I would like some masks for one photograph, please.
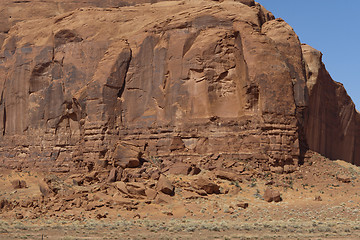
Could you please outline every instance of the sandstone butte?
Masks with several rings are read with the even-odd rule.
[[[308,45],[302,44],[292,28],[283,20],[275,17],[261,5],[251,0],[217,1],[194,0],[174,1],[126,1],[106,0],[63,1],[51,0],[44,2],[2,0],[0,4],[0,157],[2,166],[14,168],[34,168],[56,172],[86,171],[101,167],[114,166],[120,169],[139,166],[144,161],[181,162],[205,169],[229,168],[236,173],[244,162],[261,171],[292,172],[302,162],[308,150],[313,150],[333,160],[340,159],[360,166],[360,116],[342,84],[333,81],[322,62],[322,54]],[[113,171],[109,177],[116,178],[117,171]]]

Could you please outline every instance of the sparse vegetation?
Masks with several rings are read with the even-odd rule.
[[[340,236],[347,236],[360,237],[360,229],[356,221],[348,221],[339,223],[333,222],[305,221],[297,220],[292,218],[285,221],[278,221],[246,222],[230,220],[206,220],[184,219],[173,219],[168,221],[154,220],[125,220],[109,223],[104,231],[102,221],[88,221],[84,223],[71,224],[70,222],[64,225],[59,229],[55,231],[48,227],[49,231],[45,231],[45,239],[52,239],[52,236],[57,236],[57,239],[66,240],[89,238],[94,239],[115,239],[124,238],[128,236],[133,236],[132,239],[146,239],[153,238],[162,239],[168,237],[172,234],[170,239],[188,239],[192,239],[195,235],[203,239],[221,238],[226,231],[226,239],[288,239],[303,238],[332,238]],[[10,224],[8,227],[14,238],[23,239],[31,239],[41,237],[41,233],[37,233],[40,226],[36,224],[29,225],[29,229],[32,233],[24,234],[13,232],[19,224]],[[97,229],[87,229],[89,225]],[[61,236],[61,232],[68,234],[65,236]],[[256,234],[261,234],[259,238]],[[103,230],[99,232],[99,228]]]

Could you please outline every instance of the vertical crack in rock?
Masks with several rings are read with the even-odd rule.
[[[190,33],[188,38],[186,40],[183,47],[183,51],[182,55],[183,57],[192,46],[195,40],[198,35],[198,32],[193,32],[195,33]]]
[[[247,87],[246,92],[247,98],[245,108],[246,110],[250,110],[254,112],[255,112],[258,110],[259,98],[259,90],[258,86],[254,84],[249,84],[251,85]]]
[[[250,83],[248,68],[248,65],[245,58],[244,53],[243,39],[242,39],[240,31],[235,31],[235,40],[236,56],[235,54],[236,60],[236,68],[239,79],[237,86],[239,93],[239,102],[242,103],[241,108],[244,111],[248,110],[257,111],[259,106],[258,107],[260,97],[259,86],[254,83]]]
[[[4,88],[1,93],[0,106],[0,108],[2,112],[0,115],[2,118],[2,122],[1,120],[2,125],[1,127],[2,135],[4,136],[6,132],[6,111],[4,99]]]
[[[152,96],[161,92],[160,87],[160,82],[163,83],[163,63],[161,47],[166,44],[166,35],[164,36],[163,43],[159,42],[160,38],[156,35],[152,34],[146,34],[136,49],[136,53],[132,58],[131,63],[128,68],[127,80],[127,86],[124,95],[125,100],[124,103],[124,110],[127,117],[127,122],[135,122],[140,119],[144,113],[148,110],[149,117],[153,118],[154,116],[152,110],[150,110],[153,106]],[[160,49],[156,49],[157,44],[160,44]]]
[[[4,136],[6,132],[6,119],[7,121],[6,116],[6,109],[4,104],[3,109],[3,123],[2,121],[3,125],[3,130],[2,135]]]
[[[261,4],[257,3],[254,4],[257,10],[258,10],[257,15],[260,28],[261,29],[264,23],[266,23],[268,21],[274,20],[275,18],[273,14],[266,9]]]
[[[108,123],[110,127],[113,127],[115,123],[115,118],[120,115],[121,117],[122,106],[121,105],[122,100],[122,96],[126,86],[126,78],[128,73],[129,67],[132,57],[132,51],[129,47],[125,47],[117,57],[116,61],[114,62],[106,82],[104,86],[103,93],[103,100],[106,108],[105,110],[109,116]]]

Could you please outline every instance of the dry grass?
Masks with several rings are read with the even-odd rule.
[[[173,219],[168,221],[150,220],[119,220],[111,222],[106,222],[99,220],[90,220],[83,222],[59,221],[46,221],[42,222],[22,221],[9,222],[5,221],[0,221],[0,239],[41,239],[42,234],[45,239],[155,239],[191,239],[195,236],[199,239],[325,239],[360,239],[360,226],[358,221],[330,221],[326,222],[318,221],[299,221],[295,219],[290,219],[286,221],[243,222],[239,221],[213,219],[209,220],[181,219]]]

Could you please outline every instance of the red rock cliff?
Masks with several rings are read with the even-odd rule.
[[[276,19],[260,5],[250,1],[168,1],[158,3],[115,8],[83,8],[57,15],[53,12],[35,19],[20,21],[4,33],[5,37],[1,50],[0,81],[1,98],[0,107],[1,153],[5,165],[32,165],[66,171],[74,167],[88,167],[105,161],[114,164],[129,164],[129,160],[140,152],[145,156],[196,163],[209,168],[226,163],[235,168],[239,163],[248,162],[254,167],[266,170],[279,168],[291,171],[301,158],[308,144],[313,150],[317,147],[318,129],[313,118],[320,111],[314,105],[317,95],[322,96],[323,86],[317,82],[308,94],[311,64],[302,50],[298,38],[291,27],[281,19]],[[332,99],[342,102],[338,90]],[[355,162],[340,154],[339,150],[339,158]],[[319,121],[328,121],[326,116]],[[356,141],[352,144],[356,150]]]
[[[341,83],[333,81],[321,60],[322,54],[318,51],[307,45],[302,45],[303,53],[307,66],[307,73],[308,79],[307,84],[310,94],[309,102],[307,112],[305,119],[305,127],[306,137],[309,148],[322,154],[331,159],[342,159],[354,164],[360,165],[360,114],[356,110],[354,104]]]

